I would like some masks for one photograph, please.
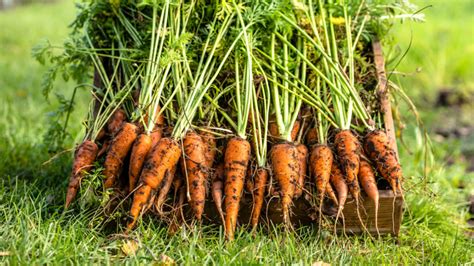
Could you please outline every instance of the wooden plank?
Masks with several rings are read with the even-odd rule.
[[[343,211],[344,217],[344,225],[341,218],[337,224],[337,230],[340,232],[344,231],[349,234],[356,234],[363,233],[365,230],[360,221],[362,221],[370,234],[377,235],[377,228],[378,228],[380,234],[390,234],[396,236],[398,236],[400,228],[403,210],[403,198],[399,195],[395,196],[391,190],[383,190],[379,191],[379,204],[377,227],[375,221],[375,206],[371,200],[367,196],[363,194],[361,205],[359,211],[361,219],[358,218],[356,205],[351,196],[346,203]]]

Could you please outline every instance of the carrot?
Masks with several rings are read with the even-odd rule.
[[[268,171],[264,168],[258,168],[256,173],[254,177],[254,187],[252,191],[253,197],[253,207],[251,217],[251,225],[253,230],[255,229],[258,223],[260,215],[264,201],[265,191],[266,186],[268,177]]]
[[[238,137],[233,137],[228,142],[224,157],[225,177],[226,177],[224,190],[225,196],[225,201],[224,199],[226,213],[225,220],[225,226],[224,228],[226,236],[228,240],[233,240],[238,216],[240,201],[247,171],[248,164],[250,159],[250,149],[251,151],[250,143],[245,139]]]
[[[163,133],[163,128],[165,125],[165,119],[163,115],[162,114],[158,115],[161,111],[161,107],[157,105],[156,111],[156,115],[157,115],[154,122],[155,122],[153,129],[150,135],[152,142],[152,147],[156,146],[156,145],[162,137]],[[149,118],[147,114],[144,119],[147,124]]]
[[[324,198],[327,193],[327,187],[329,183],[331,170],[333,162],[333,155],[332,151],[330,147],[324,144],[320,144],[314,146],[311,152],[310,159],[310,168],[311,174],[315,180],[315,182],[319,195],[319,204],[320,224],[321,226],[322,209]]]
[[[135,192],[130,213],[132,220],[127,226],[129,230],[133,228],[141,212],[142,208],[147,206],[150,196],[151,190],[156,190],[163,180],[167,173],[173,171],[173,169],[177,164],[181,155],[181,150],[179,144],[171,138],[162,138],[147,156],[140,178],[141,187]]]
[[[177,194],[183,183],[183,178],[180,172],[179,171],[175,171],[175,176],[173,180],[174,196],[174,198],[176,198]]]
[[[256,166],[252,165],[248,167],[247,172],[245,183],[245,190],[251,194],[254,189],[254,177],[255,167]]]
[[[310,159],[310,167],[311,173],[315,180],[315,183],[319,193],[320,201],[321,203],[326,193],[327,184],[329,183],[330,175],[333,162],[333,154],[329,146],[322,144],[314,146],[311,152]]]
[[[379,234],[378,225],[378,214],[379,198],[379,194],[375,178],[375,174],[373,169],[369,162],[362,156],[361,156],[359,173],[358,176],[361,185],[364,190],[368,196],[374,203],[375,209],[374,207],[375,213],[375,227],[378,234]]]
[[[184,153],[186,157],[184,157],[187,182],[188,186],[188,191],[190,198],[190,205],[195,217],[199,222],[201,220],[204,209],[206,194],[206,178],[207,176],[205,170],[206,162],[205,153],[207,149],[207,146],[204,142],[201,136],[194,132],[186,133],[183,143]]]
[[[271,151],[271,160],[274,174],[278,182],[281,191],[282,199],[282,203],[283,221],[287,226],[291,226],[290,215],[290,207],[294,194],[296,185],[298,181],[298,177],[300,173],[300,165],[298,159],[298,151],[296,145],[289,143],[281,143],[274,146]]]
[[[308,146],[311,146],[317,143],[318,141],[318,129],[316,128],[313,128],[309,129],[306,135],[306,142]]]
[[[133,143],[137,137],[138,127],[131,123],[124,123],[121,129],[117,133],[109,147],[104,164],[104,174],[105,178],[104,185],[105,188],[110,188],[114,186],[117,178],[120,173],[124,160],[131,148]]]
[[[205,166],[209,169],[205,169],[209,172],[210,172],[213,165],[217,150],[216,143],[216,141],[213,134],[208,132],[204,132],[200,134],[202,139],[206,145],[206,149],[204,154],[205,158]],[[208,174],[208,177],[212,176]]]
[[[216,166],[212,182],[212,189],[211,187],[213,201],[214,201],[216,208],[221,218],[223,224],[225,224],[225,220],[223,211],[222,206],[223,197],[224,183],[224,175],[225,177],[224,165],[225,164],[221,163]]]
[[[338,205],[338,200],[336,195],[329,181],[326,186],[326,193],[328,197],[332,200],[334,204]]]
[[[334,162],[331,169],[331,173],[330,180],[335,189],[337,193],[338,207],[338,211],[336,217],[336,222],[341,214],[348,196],[348,188],[343,176],[342,172],[339,167],[338,163]]]
[[[291,133],[291,141],[295,141],[295,140],[298,135],[301,125],[300,121],[298,120],[296,120],[293,126]]]
[[[275,121],[271,121],[268,126],[269,136],[275,138],[276,138],[279,136],[280,136],[277,124]],[[300,121],[298,120],[296,120],[292,129],[291,134],[291,141],[294,141],[296,138],[299,132],[301,125]]]
[[[65,205],[66,210],[72,201],[75,197],[79,188],[80,184],[85,172],[89,171],[92,167],[97,155],[98,150],[98,146],[94,142],[89,140],[85,140],[82,144],[79,145],[76,151],[69,183],[66,196]]]
[[[157,209],[158,214],[162,215],[163,214],[162,207],[166,200],[169,192],[173,183],[177,167],[176,166],[171,170],[173,171],[168,171],[166,172],[163,180],[160,186],[158,195],[155,200],[154,204],[156,211]]]
[[[152,141],[150,136],[145,134],[140,134],[135,141],[133,145],[130,159],[129,174],[129,191],[133,191],[137,182],[144,163],[147,155],[151,148]]]
[[[384,131],[380,130],[375,130],[368,133],[365,138],[364,148],[366,153],[370,159],[374,162],[377,169],[381,176],[389,182],[395,194],[398,192],[402,193],[401,183],[403,177],[401,167],[398,161],[397,156],[393,148],[391,148],[390,143],[388,137]]]
[[[344,174],[349,190],[355,199],[357,207],[359,205],[360,189],[358,181],[358,176],[360,160],[360,144],[358,140],[352,133],[350,130],[343,130],[336,134],[335,139],[335,144],[339,158],[339,161],[342,172]]]
[[[295,189],[295,193],[294,198],[296,199],[300,197],[302,195],[305,182],[307,167],[308,148],[303,144],[299,144],[295,147],[297,147],[298,152],[299,172],[297,185]]]
[[[339,161],[342,172],[344,174],[349,190],[355,201],[356,205],[356,211],[360,222],[365,231],[368,231],[360,215],[359,208],[360,189],[358,180],[358,176],[360,165],[360,143],[356,136],[349,130],[343,130],[336,134],[335,139],[335,144],[339,158]]]
[[[160,127],[155,127],[151,133],[150,132],[151,143],[151,147],[155,147],[162,137],[163,133],[163,129]]]
[[[117,109],[110,118],[107,123],[107,130],[110,135],[113,136],[119,131],[123,123],[126,119],[126,113],[121,109]]]
[[[111,141],[110,139],[106,139],[99,150],[97,154],[97,156],[98,158],[105,154],[108,149],[110,145]]]

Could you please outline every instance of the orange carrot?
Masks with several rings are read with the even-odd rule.
[[[277,124],[275,121],[271,121],[268,126],[269,136],[275,138],[276,138],[279,136],[280,136]],[[294,141],[298,135],[301,125],[300,121],[298,120],[296,120],[292,129],[291,134],[291,141]]]
[[[308,148],[303,144],[299,144],[297,145],[298,155],[298,160],[300,165],[299,169],[299,173],[297,185],[295,189],[295,193],[294,198],[296,199],[300,197],[302,195],[305,182],[307,167]]]
[[[183,146],[185,155],[185,166],[188,188],[190,197],[189,201],[195,217],[199,221],[201,220],[204,209],[206,194],[206,178],[207,176],[204,170],[206,163],[205,153],[207,149],[206,145],[199,134],[192,132],[186,134],[183,142]]]
[[[217,150],[216,145],[216,141],[213,134],[208,132],[203,132],[200,134],[202,139],[206,145],[206,149],[204,154],[205,158],[205,166],[209,169],[205,169],[209,172],[210,172],[213,165]],[[209,173],[207,177],[210,177]]]
[[[368,196],[374,203],[375,209],[374,207],[375,213],[375,226],[378,234],[378,212],[379,198],[379,194],[375,178],[375,174],[372,167],[368,161],[362,156],[361,156],[359,173],[358,176],[361,185],[365,192]]]
[[[119,131],[122,126],[123,122],[125,122],[126,118],[126,113],[121,109],[117,109],[113,114],[107,123],[107,130],[110,135],[113,136]]]
[[[162,207],[166,200],[169,192],[173,183],[176,171],[176,164],[175,167],[170,171],[166,172],[163,180],[160,186],[158,195],[155,200],[154,205],[157,212],[161,215],[163,214]]]
[[[337,193],[338,205],[338,213],[337,211],[336,221],[337,221],[343,209],[348,196],[348,188],[341,171],[340,168],[336,162],[334,162],[332,166],[330,180],[335,189]]]
[[[175,171],[175,176],[173,180],[174,196],[175,199],[177,196],[178,191],[181,187],[183,183],[183,178],[180,172],[181,171]]]
[[[97,154],[97,156],[98,158],[105,154],[108,149],[110,145],[111,141],[110,139],[106,139],[99,150]]]
[[[274,174],[278,182],[282,198],[282,204],[283,220],[286,226],[291,226],[290,215],[290,207],[294,194],[296,185],[298,181],[298,177],[300,173],[300,165],[298,159],[298,151],[296,146],[291,143],[281,143],[274,146],[271,151],[271,160]]]
[[[346,180],[349,190],[353,197],[355,201],[356,205],[356,211],[360,222],[365,231],[368,231],[360,215],[359,208],[360,188],[358,180],[358,176],[360,165],[360,152],[361,152],[359,140],[357,138],[350,130],[343,130],[336,134],[335,139],[335,144],[339,158],[340,167],[342,171],[345,176]]]
[[[318,129],[316,128],[313,128],[309,129],[306,135],[306,142],[308,146],[310,146],[315,145],[318,141]]]
[[[254,177],[254,187],[252,192],[253,196],[253,207],[251,217],[251,225],[253,229],[255,229],[258,223],[263,204],[264,202],[265,190],[268,177],[268,173],[266,169],[264,168],[258,168],[256,173]]]
[[[250,143],[245,139],[238,137],[233,137],[228,142],[224,157],[225,169],[225,201],[224,199],[226,213],[225,222],[225,233],[228,240],[233,240],[238,216],[240,201],[247,171],[248,164],[250,159],[250,149],[251,151]]]
[[[298,120],[296,120],[293,126],[291,133],[291,141],[295,141],[295,140],[298,135],[301,125],[300,121]]]
[[[381,176],[389,182],[395,194],[398,192],[402,193],[401,183],[403,176],[402,172],[401,167],[398,161],[397,156],[394,150],[390,145],[388,137],[384,131],[380,130],[375,130],[368,133],[365,138],[364,149],[368,156],[375,164],[377,169]]]
[[[121,129],[117,133],[109,147],[104,164],[104,174],[105,178],[104,185],[105,188],[112,188],[115,184],[118,176],[122,170],[123,162],[125,158],[130,150],[137,136],[138,127],[131,123],[124,123]]]
[[[357,138],[352,133],[350,130],[343,130],[336,134],[335,139],[335,144],[339,158],[339,161],[342,172],[345,176],[348,187],[356,202],[356,205],[359,206],[360,189],[358,181],[358,176],[360,160],[360,144]]]
[[[129,192],[134,190],[144,163],[146,158],[151,148],[151,136],[144,134],[140,134],[135,141],[133,145],[130,159],[129,174]]]
[[[137,219],[141,212],[143,207],[146,207],[152,190],[156,190],[163,180],[167,173],[173,171],[173,169],[177,164],[181,155],[181,150],[179,145],[175,140],[168,138],[162,138],[148,155],[145,162],[140,178],[141,187],[135,192],[130,213],[132,220],[128,225],[128,229],[132,229],[136,223]]]
[[[338,205],[338,200],[336,195],[329,181],[326,186],[326,193],[328,197],[332,200],[334,204]]]
[[[320,204],[322,204],[325,195],[327,191],[327,186],[329,183],[330,175],[333,162],[333,154],[331,150],[328,146],[323,144],[318,145],[314,146],[311,152],[310,159],[310,168],[312,176],[314,177],[316,186],[319,194]]]
[[[221,163],[216,166],[212,182],[212,189],[211,187],[213,201],[214,201],[216,208],[221,218],[223,224],[225,224],[225,220],[223,211],[222,206],[223,197],[224,183],[225,173],[224,169],[224,165],[225,164]]]
[[[97,155],[98,150],[98,146],[94,142],[86,140],[80,145],[79,145],[76,151],[69,183],[67,191],[65,204],[65,208],[68,208],[70,204],[75,197],[79,188],[80,184],[85,172],[89,171],[92,167]]]
[[[152,142],[152,147],[156,146],[156,145],[162,137],[163,133],[163,128],[165,125],[165,119],[163,115],[162,114],[158,115],[161,111],[161,107],[157,106],[156,110],[156,114],[155,123],[152,131],[150,135]],[[147,124],[148,122],[148,115],[146,115],[144,119]]]

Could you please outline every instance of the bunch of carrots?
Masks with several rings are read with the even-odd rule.
[[[127,230],[132,230],[146,212],[155,212],[161,217],[171,216],[182,223],[186,220],[183,214],[187,208],[196,223],[206,219],[206,208],[215,208],[220,217],[227,238],[232,241],[239,219],[240,204],[245,192],[252,195],[251,227],[255,229],[261,220],[261,214],[269,198],[279,198],[284,224],[290,228],[293,202],[300,197],[315,199],[321,220],[323,203],[330,201],[338,208],[337,221],[349,197],[359,206],[362,189],[378,209],[378,178],[385,179],[395,194],[402,194],[402,173],[393,141],[386,132],[380,109],[366,99],[378,99],[370,45],[386,26],[387,6],[361,0],[344,2],[339,0],[259,1],[205,1],[154,0],[126,3],[99,0],[84,4],[75,25],[82,38],[75,51],[84,55],[94,74],[91,92],[93,96],[82,143],[77,146],[66,196],[65,208],[69,208],[81,189],[81,181],[100,165],[103,189],[122,198],[121,203],[129,208]]]

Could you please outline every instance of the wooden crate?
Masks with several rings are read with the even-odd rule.
[[[391,190],[379,190],[379,195],[378,230],[381,235],[390,234],[394,236],[398,236],[403,214],[403,198],[399,195],[395,196]],[[386,131],[393,149],[398,153],[396,142],[395,133],[390,103],[387,86],[387,81],[381,44],[377,40],[373,44],[374,61],[378,79],[377,94],[380,101],[381,111],[382,112]],[[349,195],[343,211],[344,225],[341,218],[336,225],[336,229],[339,233],[354,234],[359,234],[365,231],[361,224],[357,214],[357,210],[354,199]],[[313,207],[307,199],[301,197],[293,202],[291,220],[294,225],[306,225],[313,224],[318,222],[318,211]],[[266,199],[261,215],[261,222],[268,223],[279,224],[283,222],[281,208],[281,204],[278,198],[274,197],[273,199]],[[375,211],[373,202],[362,192],[361,206],[359,208],[361,219],[366,227],[368,232],[373,235],[377,235],[375,223]],[[248,224],[250,219],[252,208],[252,195],[246,194],[242,198],[239,214],[239,224]],[[206,216],[211,223],[221,223],[213,202],[210,201],[206,203]],[[323,212],[326,218],[333,219],[334,222],[337,210],[328,200],[323,206]]]

